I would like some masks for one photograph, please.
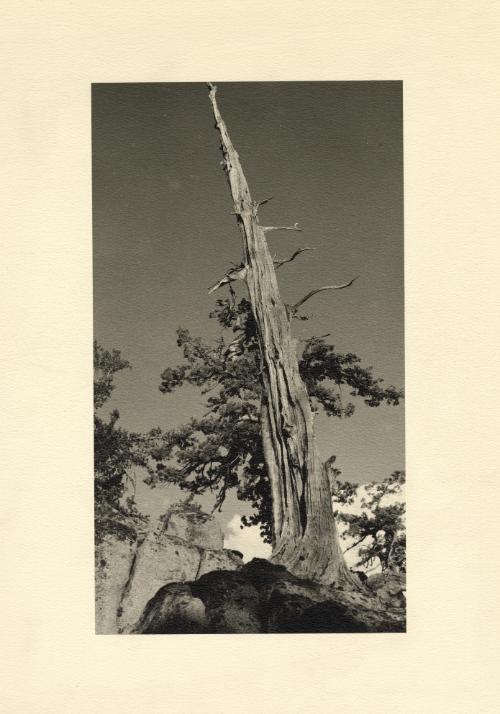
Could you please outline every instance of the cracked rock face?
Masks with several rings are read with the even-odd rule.
[[[101,543],[96,547],[95,556],[95,570],[96,574],[95,595],[95,617],[97,634],[117,634],[117,613],[120,607],[124,590],[129,580],[132,565],[137,547],[136,538],[125,537],[121,539],[114,535],[106,535]]]
[[[186,581],[193,581],[212,571],[221,569],[232,571],[243,565],[241,559],[231,551],[223,549],[223,533],[214,518],[195,509],[173,507],[162,519],[158,528],[145,534],[121,538],[115,534],[106,536],[96,547],[96,634],[130,633],[147,603],[164,586],[170,583],[180,584]]]
[[[138,619],[145,605],[164,584],[179,581],[192,580],[196,578],[201,558],[198,548],[178,538],[171,537],[164,533],[153,532],[149,534],[138,548],[131,570],[130,582],[123,592],[121,604],[122,610],[119,619],[119,632],[128,632]]]

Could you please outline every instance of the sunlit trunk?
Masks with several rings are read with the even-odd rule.
[[[247,266],[246,278],[252,310],[257,327],[262,373],[263,393],[261,422],[265,462],[271,485],[274,535],[272,560],[285,566],[298,576],[326,583],[349,584],[355,587],[357,582],[347,567],[340,546],[332,506],[328,475],[320,460],[314,437],[313,416],[306,388],[300,376],[295,342],[291,336],[290,315],[280,296],[273,260],[268,249],[265,228],[259,224],[258,211],[259,204],[253,201],[238,157],[218,108],[215,87],[210,84],[210,95],[217,127],[220,132],[224,166],[231,190],[236,217],[243,241],[244,262]]]

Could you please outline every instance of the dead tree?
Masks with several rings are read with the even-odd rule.
[[[271,487],[274,531],[272,560],[285,566],[296,575],[329,584],[333,583],[359,587],[346,565],[340,547],[332,506],[327,467],[321,463],[314,437],[313,415],[307,390],[300,376],[295,342],[291,334],[291,320],[298,307],[320,290],[345,288],[350,284],[326,286],[312,291],[290,309],[281,299],[275,273],[276,269],[294,258],[305,249],[298,251],[287,261],[273,260],[268,248],[266,234],[278,230],[300,230],[299,225],[263,227],[259,221],[258,208],[270,199],[258,202],[252,199],[239,159],[219,110],[216,98],[217,87],[209,83],[209,94],[217,128],[221,136],[222,164],[227,176],[234,204],[234,211],[243,242],[243,262],[234,273],[223,278],[221,284],[240,278],[246,281],[253,315],[256,323],[260,353],[263,392],[261,418],[264,456]]]

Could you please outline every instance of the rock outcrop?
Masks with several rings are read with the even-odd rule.
[[[106,535],[96,547],[96,634],[129,633],[136,624],[147,603],[163,585],[175,582],[178,603],[171,606],[179,612],[185,607],[196,621],[195,610],[191,611],[181,596],[183,581],[193,581],[215,570],[233,571],[241,567],[242,561],[233,551],[223,549],[223,534],[215,519],[193,507],[183,504],[173,507],[164,515],[156,528],[148,532],[138,532],[133,528],[117,529]]]
[[[137,534],[133,529],[125,531],[106,534],[102,540],[96,545],[95,554],[95,620],[96,634],[116,634],[118,630],[117,614],[121,605],[121,601],[128,582],[137,547]]]
[[[190,582],[170,583],[163,586],[147,604],[137,624],[132,630],[134,634],[211,633],[361,632],[405,632],[405,610],[400,601],[382,602],[378,595],[360,584],[359,592],[346,591],[297,578],[283,567],[261,559],[255,559],[235,571],[221,570],[209,572]]]
[[[255,559],[243,566],[241,554],[223,548],[223,536],[216,519],[184,503],[171,508],[162,518],[155,529],[139,532],[136,526],[111,528],[96,547],[96,634],[248,633],[323,632],[405,632],[405,574],[377,575],[360,579],[358,591],[344,590],[297,578],[283,567],[262,559]]]

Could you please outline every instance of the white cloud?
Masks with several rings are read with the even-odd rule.
[[[228,549],[237,550],[242,553],[244,562],[247,562],[255,557],[262,558],[269,558],[271,554],[271,546],[263,542],[260,533],[259,527],[255,526],[241,528],[241,515],[235,514],[231,519],[227,525],[224,541],[224,547]]]

